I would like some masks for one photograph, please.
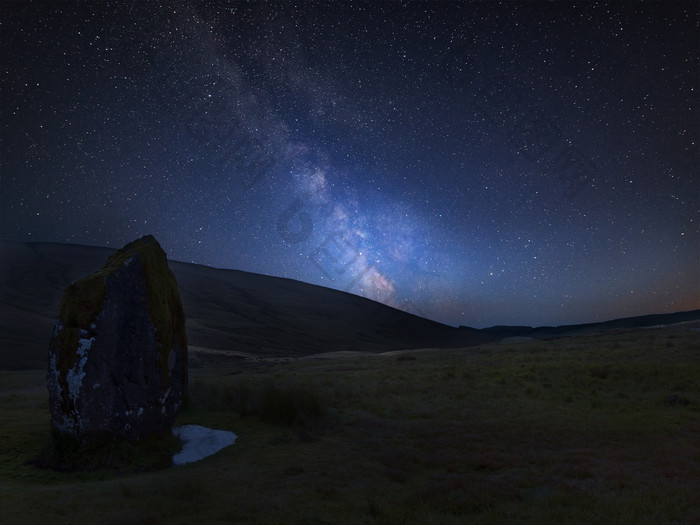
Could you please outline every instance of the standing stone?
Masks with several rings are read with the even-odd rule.
[[[75,437],[81,444],[98,442],[107,438],[125,439],[134,442],[145,436],[168,432],[184,399],[188,380],[185,318],[175,277],[168,267],[166,255],[154,237],[148,235],[130,243],[109,257],[103,267],[91,276],[71,284],[64,292],[57,321],[50,342],[47,380],[52,425],[59,433]]]

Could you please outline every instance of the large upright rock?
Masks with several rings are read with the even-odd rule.
[[[52,425],[60,433],[76,437],[81,444],[114,437],[134,442],[147,435],[162,434],[169,430],[186,394],[187,380],[187,346],[184,314],[176,280],[167,263],[166,255],[154,237],[146,236],[128,244],[109,257],[101,269],[88,278],[72,283],[64,292],[56,325],[50,341],[48,373],[47,377]]]

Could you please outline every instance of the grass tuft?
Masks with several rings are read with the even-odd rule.
[[[239,382],[232,384],[219,378],[213,379],[199,377],[189,382],[188,402],[184,409],[227,411],[231,410],[243,417],[254,411],[251,387],[245,382]]]
[[[273,381],[257,382],[250,384],[246,382],[233,382],[227,378],[197,378],[190,382],[190,410],[201,410],[233,411],[242,417],[255,416],[262,422],[275,425],[296,426],[313,426],[325,420],[328,414],[319,396],[311,386],[298,384],[279,384]]]
[[[289,425],[310,426],[326,418],[326,411],[315,392],[308,386],[294,386],[280,387],[273,383],[267,385],[263,392],[259,410],[260,419],[264,422],[280,425]]]

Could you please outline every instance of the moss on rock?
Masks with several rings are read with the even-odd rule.
[[[70,284],[64,293],[59,307],[59,321],[61,328],[58,333],[60,348],[57,361],[60,365],[59,372],[64,380],[76,357],[81,331],[93,324],[101,310],[106,290],[106,286],[103,279],[96,274],[90,277]]]
[[[133,242],[122,249],[126,250],[130,248],[139,252],[142,269],[147,285],[147,300],[150,317],[156,329],[156,337],[160,345],[160,355],[163,368],[163,378],[167,377],[169,373],[168,366],[169,352],[177,344],[186,362],[187,343],[185,330],[178,327],[184,327],[185,317],[175,276],[167,265],[167,260],[164,252],[154,237],[149,235]]]

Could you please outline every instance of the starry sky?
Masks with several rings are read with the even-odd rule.
[[[347,291],[448,324],[482,327],[498,324],[559,325],[700,308],[699,8],[697,2],[297,2],[122,2],[3,2],[0,6],[0,234],[1,238],[119,247],[144,234],[154,234],[172,259],[285,277]]]

